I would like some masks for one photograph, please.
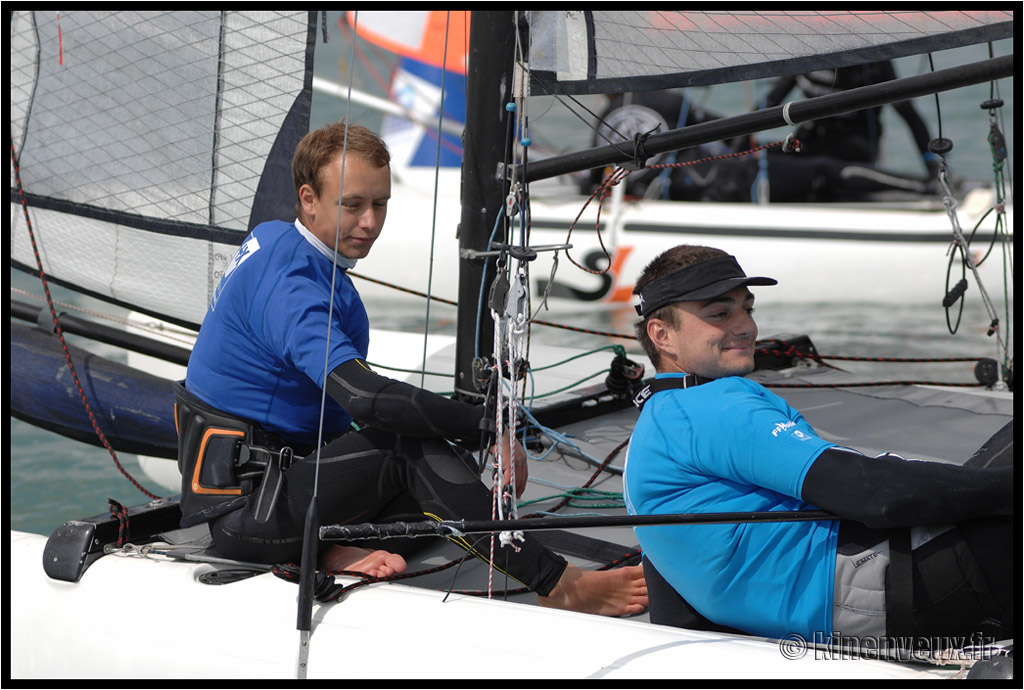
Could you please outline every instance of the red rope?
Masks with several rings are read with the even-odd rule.
[[[130,541],[130,522],[127,509],[121,504],[113,499],[108,499],[110,513],[113,517],[117,518],[119,523],[118,538],[116,545],[118,548],[122,547]]]
[[[608,267],[611,267],[611,257],[604,245],[600,229],[600,218],[604,202],[611,193],[611,188],[625,180],[633,171],[618,167],[612,174],[601,183],[584,204],[580,212],[570,227],[566,242],[568,244],[576,224],[591,201],[598,198],[598,205],[596,225],[597,238],[608,262]],[[747,156],[777,146],[781,146],[786,142],[774,142],[749,149],[749,150],[707,157],[700,159],[678,163],[650,165],[638,169],[652,169],[681,168],[718,160]],[[581,270],[594,275],[602,275],[606,273],[608,268],[601,270],[588,269],[574,260],[567,250],[566,256],[572,264]]]
[[[56,13],[58,33],[59,55],[59,63],[62,67],[63,63],[63,46],[61,25],[60,18],[60,13],[58,12]]]
[[[884,363],[943,363],[976,362],[979,357],[925,358],[863,357],[832,355],[821,355],[806,353],[791,347],[786,350],[759,348],[758,352],[783,356],[811,357],[824,366],[829,366],[821,360],[827,360]],[[584,328],[537,319],[533,319],[530,323],[544,326],[592,335],[634,341],[636,337],[632,334],[620,333]],[[349,275],[389,288],[456,307],[457,302],[435,296],[360,274],[354,271],[348,271]],[[929,382],[929,385],[944,385],[936,382]]]
[[[67,363],[93,429],[104,446],[110,454],[113,461],[120,472],[143,494],[154,500],[161,498],[146,489],[129,474],[120,463],[114,450],[99,425],[80,381],[65,340],[48,286],[30,219],[27,202],[20,177],[20,169],[12,135],[11,140],[11,156],[20,198],[32,247],[48,305],[50,310],[55,332],[59,339]]]

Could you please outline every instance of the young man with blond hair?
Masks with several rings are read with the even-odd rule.
[[[302,524],[316,485],[322,524],[382,521],[412,512],[444,519],[488,519],[492,492],[481,481],[472,455],[448,440],[479,444],[484,407],[460,402],[378,375],[366,363],[370,327],[365,308],[346,271],[367,255],[383,229],[391,196],[390,157],[385,143],[367,128],[336,123],[310,133],[299,143],[293,159],[297,219],[262,223],[247,238],[218,285],[190,359],[184,389],[178,389],[179,463],[183,470],[183,524],[208,523],[215,546],[229,558],[264,563],[298,561],[302,546]],[[537,592],[541,605],[607,615],[638,614],[648,604],[641,566],[602,572],[581,570],[529,538],[520,548],[502,547],[495,562],[507,565],[507,573]],[[400,554],[351,546],[322,548],[321,566],[387,576],[405,571],[406,562]],[[517,494],[522,493],[527,477],[525,453],[517,443],[510,462],[516,463]],[[351,429],[353,418],[364,428]]]

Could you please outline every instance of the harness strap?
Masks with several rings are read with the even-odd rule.
[[[240,441],[237,446],[236,452],[233,464],[240,472],[250,468],[262,470],[272,464],[280,465],[282,471],[289,467],[295,454],[292,448],[288,446],[264,445],[257,445],[253,443],[245,443]]]
[[[578,534],[564,530],[542,530],[534,533],[532,537],[549,549],[565,555],[586,559],[598,563],[609,563],[619,560],[629,552],[638,550],[640,546],[628,547],[620,544]]]
[[[270,517],[283,485],[283,473],[292,462],[292,453],[290,448],[285,447],[278,453],[270,454],[263,475],[253,507],[253,515],[257,523],[265,523]]]
[[[913,633],[913,579],[910,528],[898,528],[890,531],[889,540],[890,560],[889,565],[888,584],[886,594],[886,631],[888,635],[903,639],[909,639]]]
[[[684,389],[700,385],[714,380],[687,373],[684,377],[676,377],[656,378],[642,388],[633,398],[633,403],[636,407],[641,409],[648,399],[656,393],[667,390]]]
[[[251,422],[215,409],[191,393],[178,381],[173,386],[176,401],[175,408],[176,427],[179,435],[178,462],[182,473],[181,524],[185,527],[208,521],[240,507],[255,490],[260,492],[256,503],[257,519],[262,523],[268,519],[282,484],[282,474],[300,454],[281,439]]]

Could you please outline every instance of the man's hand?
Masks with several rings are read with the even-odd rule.
[[[505,457],[502,457],[502,470],[507,484],[512,474],[512,464],[514,461],[515,473],[515,482],[516,498],[520,497],[526,488],[528,477],[528,471],[527,458],[525,450],[517,439],[513,441],[511,454],[509,454],[509,430],[505,428],[501,444],[495,443],[490,449],[490,453],[496,457],[501,457],[501,448],[505,449]]]

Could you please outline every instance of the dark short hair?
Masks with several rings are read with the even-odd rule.
[[[361,125],[347,125],[343,120],[332,124],[325,125],[307,134],[298,144],[292,160],[292,171],[293,181],[297,199],[301,187],[308,184],[319,197],[322,190],[322,170],[327,166],[344,150],[377,167],[390,166],[390,154],[386,144],[376,133]],[[301,202],[297,200],[296,215],[300,214]]]
[[[711,247],[696,245],[679,245],[661,253],[646,266],[637,280],[632,294],[639,294],[642,289],[653,281],[687,267],[708,260],[729,255],[725,251]],[[660,352],[647,334],[647,325],[650,319],[656,318],[662,320],[669,328],[675,328],[678,324],[678,314],[676,308],[672,303],[648,314],[635,324],[635,336],[654,366],[658,368],[661,356]]]

